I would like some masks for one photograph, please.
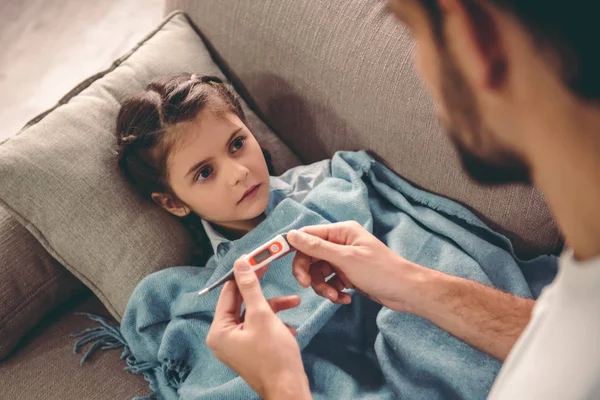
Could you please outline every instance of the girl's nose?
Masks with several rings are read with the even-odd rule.
[[[237,185],[245,181],[249,173],[249,169],[245,165],[238,163],[233,163],[230,174],[230,181],[232,186]]]

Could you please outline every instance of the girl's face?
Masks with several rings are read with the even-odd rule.
[[[244,123],[233,113],[218,115],[206,108],[193,121],[179,124],[173,134],[167,162],[168,182],[181,203],[164,193],[155,193],[151,196],[158,203],[173,214],[181,216],[194,212],[202,218],[225,228],[237,230],[247,230],[248,221],[261,216],[267,206],[269,198],[269,174],[267,165],[259,144]]]

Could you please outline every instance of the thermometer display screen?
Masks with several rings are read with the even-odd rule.
[[[257,254],[253,257],[257,264],[267,259],[271,254],[268,249],[266,249]]]

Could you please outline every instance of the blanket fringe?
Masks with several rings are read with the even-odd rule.
[[[89,328],[77,334],[71,334],[71,337],[79,338],[74,345],[73,353],[77,354],[81,348],[89,343],[94,342],[88,349],[82,358],[79,364],[83,365],[97,350],[107,350],[120,348],[124,348],[121,358],[122,359],[131,355],[129,348],[125,340],[117,327],[112,325],[108,320],[100,316],[88,313],[76,313],[76,315],[83,315],[100,324],[100,326]]]
[[[150,382],[145,374],[159,365],[158,363],[142,362],[138,362],[135,358],[120,331],[118,327],[110,323],[106,318],[89,313],[76,313],[76,315],[83,315],[98,323],[99,327],[89,328],[79,333],[71,334],[71,337],[78,338],[73,348],[73,353],[77,354],[81,348],[92,342],[80,362],[82,366],[96,351],[100,350],[104,351],[114,349],[123,348],[120,359],[125,360],[127,365],[124,369],[135,374],[144,374],[146,381]],[[155,393],[153,392],[147,395],[135,397],[131,400],[153,400],[157,398]]]
[[[162,370],[165,377],[169,386],[178,390],[182,384],[190,373],[190,368],[188,364],[179,360],[165,360],[162,366]]]

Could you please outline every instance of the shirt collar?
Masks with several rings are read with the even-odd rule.
[[[209,222],[202,219],[201,221],[204,229],[211,244],[214,254],[217,254],[218,246],[222,243],[228,243],[229,241],[225,237],[215,230]]]

